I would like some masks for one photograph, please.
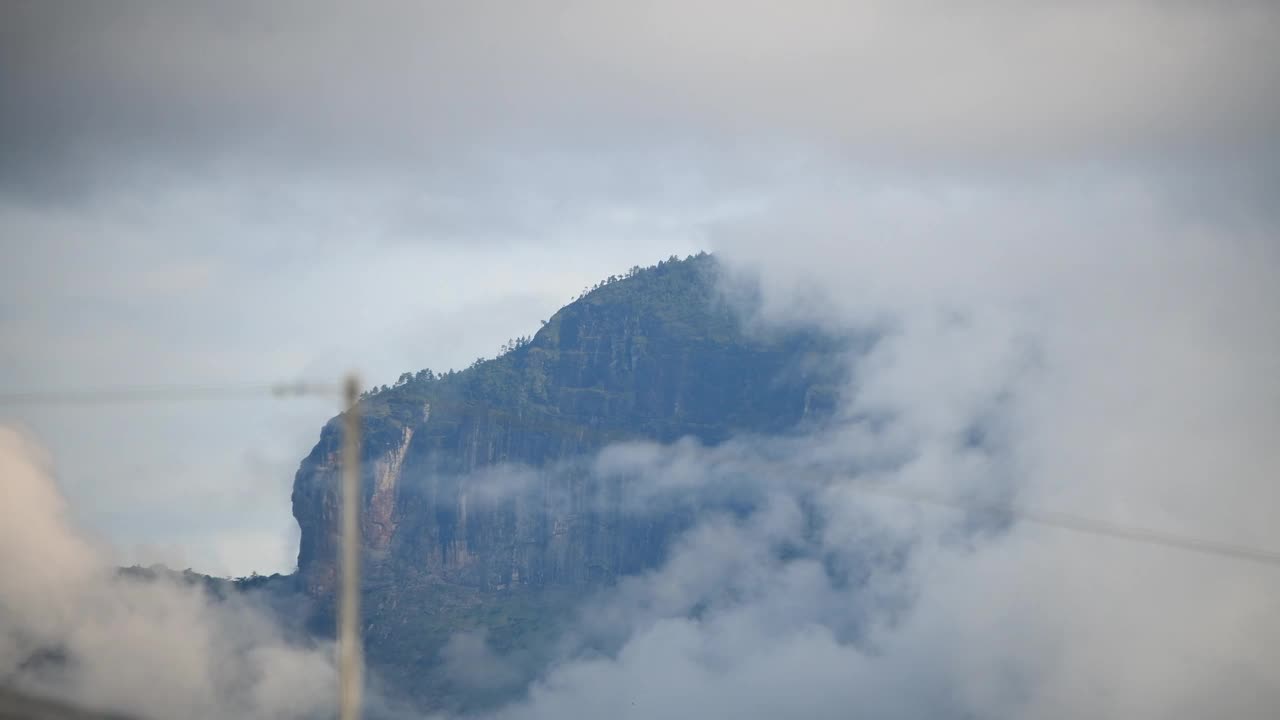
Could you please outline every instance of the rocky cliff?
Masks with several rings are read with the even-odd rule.
[[[495,649],[514,651],[536,669],[540,650],[552,646],[577,598],[622,576],[659,566],[675,539],[694,521],[690,502],[656,510],[631,504],[639,478],[603,471],[592,461],[598,451],[616,441],[695,442],[713,446],[739,433],[780,434],[823,419],[834,406],[835,370],[845,345],[814,331],[766,332],[744,321],[742,307],[750,304],[750,289],[727,301],[717,260],[702,254],[610,278],[556,313],[533,336],[508,344],[501,355],[458,372],[405,374],[394,388],[379,388],[362,398],[363,466],[364,626],[369,658],[379,675],[426,707],[480,708],[513,689],[459,687],[441,663],[443,648],[457,632],[479,631]],[[292,508],[302,531],[296,583],[315,603],[314,628],[331,628],[337,557],[338,487],[341,418],[332,419],[297,473]]]
[[[711,255],[666,262],[606,281],[556,313],[537,333],[500,356],[442,376],[422,372],[364,398],[363,530],[367,573],[371,585],[442,582],[492,590],[528,585],[577,585],[606,580],[655,565],[684,519],[629,513],[618,489],[624,478],[597,477],[581,459],[614,440],[643,439],[666,442],[687,436],[712,445],[740,432],[776,433],[822,415],[832,405],[831,386],[815,369],[831,366],[813,359],[837,349],[834,342],[811,332],[771,333],[753,331],[719,289],[719,267]],[[297,473],[293,496],[294,514],[300,526],[299,578],[310,595],[329,594],[336,579],[337,472],[341,422],[335,417]]]

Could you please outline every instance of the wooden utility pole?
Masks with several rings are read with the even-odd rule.
[[[341,586],[338,629],[340,670],[340,720],[356,720],[360,717],[363,682],[363,657],[360,626],[360,553],[361,539],[359,520],[361,503],[360,488],[360,440],[359,387],[357,376],[353,373],[346,377],[344,387],[345,405],[341,481]]]

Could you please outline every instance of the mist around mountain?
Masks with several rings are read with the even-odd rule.
[[[711,517],[750,519],[768,503],[769,483],[752,465],[767,458],[744,456],[735,476],[703,477],[701,454],[720,450],[728,461],[748,448],[772,448],[782,469],[796,449],[785,445],[822,429],[832,419],[850,353],[870,347],[870,335],[834,335],[814,327],[766,327],[749,313],[758,291],[749,281],[733,282],[712,255],[698,254],[607,278],[543,322],[534,334],[505,343],[501,354],[460,371],[405,373],[393,387],[379,386],[360,399],[363,426],[366,646],[372,665],[393,687],[428,707],[473,712],[516,698],[556,660],[608,649],[611,639],[581,636],[580,601],[662,567],[687,534]],[[299,471],[294,485],[294,513],[302,530],[297,581],[306,595],[329,609],[337,574],[336,479],[340,470],[341,422],[335,417]],[[786,551],[797,558],[810,552],[799,544]],[[332,622],[332,612],[319,614],[317,628]],[[662,467],[672,462],[693,463],[686,469]]]
[[[1274,682],[1276,576],[1239,562],[1021,523],[1010,508],[1042,507],[1230,539],[1232,527],[1262,527],[1273,493],[1269,395],[1254,392],[1259,360],[1275,356],[1253,306],[1215,295],[1216,280],[1266,294],[1258,269],[1191,247],[1185,253],[1137,254],[1112,272],[1049,280],[1029,265],[1025,278],[994,289],[977,278],[976,267],[1022,279],[1003,245],[921,283],[917,260],[819,263],[789,253],[729,263],[709,255],[637,269],[590,290],[494,358],[447,373],[416,371],[363,397],[363,628],[370,662],[368,718],[995,718],[1270,716],[1280,697]],[[30,438],[0,432],[2,468],[13,502],[0,528],[0,682],[78,704],[150,717],[330,718],[335,697],[332,634],[339,421],[331,421],[295,476],[294,513],[301,528],[298,572],[289,576],[207,579],[199,574],[135,567],[121,572],[68,517],[46,458]],[[1051,266],[1086,267],[1097,247],[1065,252]]]

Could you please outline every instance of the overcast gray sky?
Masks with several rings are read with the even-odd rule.
[[[1080,286],[1103,277],[1113,306],[1125,308],[1126,287],[1157,289],[1187,267],[1209,268],[1193,280],[1197,312],[1234,289],[1228,312],[1275,301],[1258,277],[1274,275],[1280,186],[1280,6],[1267,2],[1115,2],[615,3],[223,3],[194,9],[165,3],[5,3],[0,33],[0,390],[330,378],[354,366],[372,383],[392,382],[402,370],[458,367],[533,329],[585,285],[629,266],[702,249],[718,250],[780,290],[809,281],[848,291],[823,312],[848,315],[942,303],[1013,304],[1032,296],[1088,301]],[[293,471],[334,409],[330,401],[261,399],[138,407],[0,409],[0,418],[27,426],[49,449],[76,516],[113,543],[121,561],[159,561],[217,573],[290,570],[296,550],[288,503]],[[1273,335],[1264,333],[1249,361],[1268,367]],[[1171,266],[1143,261],[1172,254]]]
[[[1271,567],[1016,523],[998,533],[958,532],[956,515],[863,494],[865,483],[964,498],[1015,499],[1020,505],[1252,547],[1280,550],[1280,379],[1280,4],[1266,1],[719,2],[479,2],[461,3],[5,2],[0,17],[0,391],[333,378],[354,367],[371,383],[390,383],[404,370],[459,367],[530,331],[586,285],[634,265],[708,248],[763,284],[762,321],[886,329],[876,347],[854,364],[838,419],[829,433],[764,443],[612,447],[599,457],[680,498],[739,481],[762,505],[747,518],[702,517],[663,566],[595,597],[573,631],[612,635],[616,653],[565,655],[502,717],[848,717],[1189,718],[1270,718],[1280,700],[1280,575]],[[292,570],[297,540],[288,502],[293,472],[334,409],[332,400],[262,398],[111,407],[2,407],[0,437],[0,463],[21,502],[0,504],[13,578],[0,586],[12,643],[41,637],[86,659],[77,697],[161,715],[203,699],[207,711],[268,715],[325,694],[327,656],[288,649],[251,614],[223,613],[186,592],[134,597],[97,583],[111,562],[161,562],[221,574]],[[511,679],[512,665],[477,637],[460,636],[442,661]],[[785,466],[864,468],[807,486]],[[253,703],[216,689],[247,666]],[[185,636],[225,638],[235,649],[162,638],[177,617]],[[863,582],[841,583],[840,563],[866,570]],[[805,542],[814,555],[775,552]],[[177,688],[158,698],[135,688]]]

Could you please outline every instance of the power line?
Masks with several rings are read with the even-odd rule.
[[[1003,514],[1017,520],[1079,533],[1108,537],[1266,564],[1280,567],[1280,552],[1136,526],[1129,526],[1084,516],[1007,504],[974,504],[924,491],[879,486],[860,486],[857,492],[911,502],[949,508],[958,511]],[[263,396],[282,398],[310,396],[339,397],[342,389],[333,383],[297,381],[269,383],[146,385],[10,392],[0,392],[0,406],[80,406],[169,402]]]
[[[345,410],[344,439],[342,456],[341,535],[342,569],[339,611],[339,709],[342,720],[358,720],[361,713],[363,682],[363,653],[359,624],[359,545],[359,487],[360,423],[358,378],[349,374],[341,387]],[[251,397],[269,394],[278,398],[309,396],[337,396],[340,388],[332,384],[308,382],[287,383],[196,384],[135,386],[0,393],[0,405],[72,405],[76,406],[132,403],[185,401],[208,398]],[[0,716],[9,717],[8,712],[16,708],[14,717],[86,718],[98,716],[76,713],[73,709],[40,704],[27,698],[0,696]]]
[[[268,383],[147,385],[32,391],[0,392],[0,406],[74,406],[174,402],[207,399],[226,399],[238,397],[273,396],[279,398],[310,396],[338,396],[338,387],[330,383],[322,383],[301,381]]]
[[[858,488],[856,492],[922,504],[933,505],[966,512],[986,512],[1006,515],[1014,519],[1084,534],[1114,538],[1212,555],[1227,557],[1280,567],[1280,552],[1266,549],[1228,543],[1142,527],[1124,525],[1078,515],[1019,506],[1012,504],[988,504],[966,503],[931,492],[875,486]]]

